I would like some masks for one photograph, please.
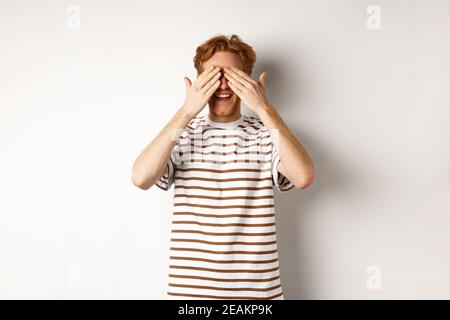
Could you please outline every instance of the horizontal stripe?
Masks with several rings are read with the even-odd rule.
[[[258,173],[265,172],[271,172],[271,168],[262,169],[258,168],[246,168],[230,169],[222,170],[206,168],[191,167],[189,168],[177,168],[177,172],[202,172],[219,173],[224,174],[222,173],[242,172],[254,172]]]
[[[264,241],[275,240],[276,232],[275,226],[267,227],[255,227],[249,228],[248,226],[242,227],[226,227],[204,226],[200,226],[192,224],[174,224],[174,227],[178,226],[178,228],[172,228],[170,234],[175,238],[185,238],[207,240],[209,239],[215,241],[221,240],[230,241]],[[205,236],[212,236],[210,237],[203,237]]]
[[[277,252],[277,250],[263,251],[219,251],[200,249],[190,248],[186,248],[170,247],[170,250],[177,251],[193,251],[205,253],[218,254],[261,254],[259,255],[275,253]]]
[[[282,189],[285,191],[287,191],[293,188],[295,185],[291,185],[290,187],[284,188]]]
[[[246,122],[248,125],[243,124],[238,126],[242,127],[241,126],[244,128],[253,128],[257,130],[259,130],[263,127],[261,123],[257,122],[253,122],[245,119],[243,119],[243,122]]]
[[[175,293],[167,291],[168,296],[169,295],[176,296],[193,297],[202,298],[223,299],[240,300],[246,299],[251,300],[270,300],[282,296],[282,293],[267,297],[262,297],[242,296],[233,296],[235,297],[225,296],[206,295],[196,294]]]
[[[269,291],[274,290],[281,287],[281,285],[280,284],[272,287],[266,288],[246,288],[248,287],[236,288],[217,287],[209,286],[193,285],[181,284],[169,283],[169,286],[177,287],[192,288],[197,288],[213,290],[234,291]]]
[[[222,245],[208,244],[197,242],[185,242],[187,241],[179,242],[175,242],[171,241],[169,246],[178,247],[187,247],[195,249],[209,250],[232,251],[264,251],[277,250],[277,245],[276,243],[268,245],[239,245],[241,244],[233,245]],[[200,256],[202,257],[208,255],[208,253],[205,253],[193,251],[189,256],[196,257]],[[278,256],[277,252],[276,254],[267,254],[266,257],[269,258]],[[244,254],[240,256],[243,258],[250,255],[249,254]],[[255,257],[259,257],[262,255],[256,255]],[[225,259],[226,255],[223,256]]]
[[[212,226],[219,227],[234,226],[253,227],[258,227],[273,226],[276,224],[274,223],[255,224],[237,223],[220,224],[214,223],[204,223],[196,221],[173,221],[173,224],[193,224],[205,226]]]
[[[211,214],[205,214],[190,212],[173,212],[173,215],[190,215],[202,217],[215,217],[219,218],[238,217],[252,218],[271,217],[275,217],[274,213],[266,214],[225,214],[221,215]]]
[[[194,118],[193,118],[187,126],[189,128],[193,129],[192,125],[193,127],[194,125],[194,127],[200,124],[205,123],[205,118],[203,117],[196,117]]]
[[[264,273],[271,272],[279,270],[279,267],[268,269],[255,270],[253,269],[218,269],[199,267],[185,266],[169,265],[169,268],[178,269],[188,269],[206,271],[210,272],[227,273]]]
[[[169,274],[169,277],[174,278],[194,279],[205,280],[221,282],[268,282],[280,279],[280,277],[278,276],[270,278],[265,279],[245,278],[233,278],[229,279],[219,278],[206,277],[198,276],[189,276],[183,275]]]
[[[278,261],[278,259],[264,260],[215,260],[203,258],[185,257],[174,256],[170,256],[170,259],[177,260],[202,261],[212,263],[246,263],[259,264],[263,264],[272,263]]]
[[[272,144],[272,142],[266,143],[261,143],[260,141],[256,143],[250,144],[246,144],[242,145],[236,142],[228,143],[213,143],[205,144],[205,140],[203,139],[197,139],[193,138],[187,143],[181,143],[177,144],[177,148],[184,151],[187,149],[199,148],[204,149],[212,147],[227,147],[234,146],[239,148],[262,147],[270,147]],[[243,142],[253,142],[251,141],[243,140],[245,141]]]
[[[241,232],[221,233],[207,232],[196,230],[182,230],[172,229],[171,232],[174,233],[194,233],[207,235],[218,236],[231,236],[235,235],[250,236],[264,236],[275,235],[276,233],[277,232],[259,233],[251,233]]]
[[[156,186],[165,191],[167,191],[167,184],[165,187],[163,184],[159,183],[155,183]]]
[[[244,278],[236,274],[194,274],[195,278],[173,277],[168,276],[168,283],[184,284],[191,285],[199,285],[231,288],[246,287],[258,288],[262,289],[282,284],[280,278],[270,281],[239,281],[235,282],[227,281],[220,281],[222,279]],[[181,288],[178,289],[170,288],[171,291],[179,293],[208,294],[214,293],[230,295],[229,292],[224,291],[223,293],[216,291],[213,292],[207,289],[201,289],[197,288],[189,290]],[[275,274],[249,274],[243,279],[253,278],[258,279],[260,275],[264,275],[264,278],[268,278],[278,276]],[[267,296],[263,293],[269,293],[269,291],[260,291],[259,296]],[[178,274],[175,270],[171,270],[173,274],[184,276],[183,274]],[[281,289],[274,291],[270,291],[271,294],[282,291]],[[216,278],[220,280],[218,281],[210,280]],[[242,294],[248,294],[245,292],[239,292]],[[204,278],[212,278],[210,279],[202,279]],[[239,293],[235,292],[233,293],[237,294]]]
[[[204,205],[189,203],[174,203],[174,206],[180,206],[197,207],[201,208],[220,209],[240,208],[250,209],[269,208],[273,208],[274,206],[273,204],[263,205],[236,205],[220,206],[208,205]]]
[[[223,156],[230,155],[267,155],[271,154],[271,151],[263,152],[265,151],[246,151],[242,152],[232,151],[227,152],[223,151],[219,151],[201,152],[193,150],[189,151],[191,152],[181,152],[177,153],[181,156],[184,154],[195,155],[200,155],[204,156],[213,155],[219,155]]]
[[[276,241],[260,242],[250,242],[240,241],[222,242],[218,242],[202,240],[194,239],[183,239],[171,238],[170,241],[175,242],[193,242],[209,244],[218,245],[231,245],[235,244],[250,245],[265,245],[276,244]]]
[[[260,181],[210,181],[198,180],[200,181],[185,179],[178,179],[175,181],[174,196],[177,194],[187,193],[192,194],[214,196],[265,196],[274,194],[273,190],[274,180],[265,179]]]
[[[199,126],[195,128],[191,127],[186,127],[186,134],[190,136],[199,135],[207,135],[208,133],[215,132],[238,132],[243,133],[248,136],[257,136],[263,133],[265,134],[270,133],[267,129],[262,128],[258,129],[250,128],[252,129],[248,130],[249,129],[243,126],[239,126],[234,129],[221,128],[217,127],[203,126]]]
[[[243,121],[253,125],[261,125],[259,126],[263,125],[263,122],[260,120],[253,117],[247,116],[245,117],[244,117]]]
[[[234,199],[221,201],[222,200],[214,200],[198,198],[182,197],[174,197],[173,209],[180,211],[186,210],[187,211],[194,211],[200,213],[215,213],[219,214],[224,213],[233,213],[237,212],[242,213],[272,213],[274,206],[274,199],[239,200]]]
[[[204,196],[200,195],[180,194],[175,194],[174,197],[178,197],[197,198],[207,199],[218,200],[225,200],[244,199],[252,200],[261,199],[273,199],[273,195],[259,196],[238,196],[222,197]]]
[[[223,236],[220,238],[196,234],[172,234],[171,232],[170,245],[174,246],[180,244],[184,246],[208,249],[216,249],[218,248],[226,250],[232,249],[237,250],[246,250],[250,249],[257,250],[264,250],[275,249],[277,245],[276,239],[276,235],[268,236],[246,237],[248,236]],[[192,256],[196,256],[194,253]]]
[[[273,190],[272,186],[254,187],[234,187],[222,188],[208,187],[196,185],[197,186],[189,186],[177,184],[174,189],[181,189],[179,188],[190,189],[197,189],[213,191],[226,191],[245,190]]]
[[[192,177],[182,177],[177,175],[176,174],[175,179],[186,181],[193,180],[199,181],[216,182],[222,182],[243,181],[272,181],[272,177],[249,178],[248,177],[234,178],[229,178],[221,179],[217,178],[217,179],[212,178],[200,177],[196,176]]]
[[[262,136],[258,136],[252,135],[251,137],[247,135],[234,134],[230,135],[229,134],[213,135],[215,134],[207,135],[203,135],[203,136],[198,133],[195,133],[191,135],[181,136],[179,137],[179,141],[187,139],[189,141],[202,141],[204,142],[210,140],[216,140],[221,141],[225,140],[240,139],[245,142],[263,141],[265,139],[269,139],[270,142],[271,140],[271,136],[270,134]],[[182,143],[180,141],[177,145],[185,145],[188,143]]]
[[[194,163],[200,162],[198,163],[204,163],[223,164],[227,164],[246,163],[254,163],[258,164],[262,163],[266,163],[270,164],[271,160],[251,159],[243,159],[223,160],[219,160],[199,159],[193,158],[188,160],[183,160],[177,161],[181,164]]]

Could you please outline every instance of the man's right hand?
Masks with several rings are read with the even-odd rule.
[[[205,107],[210,98],[219,86],[220,84],[221,69],[219,67],[215,67],[211,65],[201,73],[193,83],[191,81],[189,78],[185,77],[186,96],[185,101],[183,107],[188,114],[193,118]]]

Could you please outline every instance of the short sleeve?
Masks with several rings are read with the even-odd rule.
[[[276,186],[277,190],[280,192],[284,192],[290,190],[294,187],[294,183],[288,179],[288,178],[278,171],[278,165],[281,160],[279,156],[278,150],[274,144],[272,143],[272,170],[273,185]]]
[[[168,191],[171,187],[174,182],[175,170],[176,172],[177,165],[180,162],[178,154],[180,153],[181,149],[180,140],[184,137],[178,137],[177,141],[173,148],[172,149],[171,154],[166,164],[166,168],[165,172],[155,183],[159,188],[165,191]]]
[[[173,158],[173,152],[166,164],[167,171],[166,169],[165,172],[155,183],[156,186],[165,191],[169,190],[173,183],[174,177],[174,167],[175,169]]]

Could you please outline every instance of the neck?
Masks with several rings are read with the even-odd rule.
[[[236,108],[234,112],[232,114],[226,115],[218,115],[211,111],[211,108],[210,108],[208,116],[212,121],[222,123],[232,122],[237,120],[241,117],[240,108]]]

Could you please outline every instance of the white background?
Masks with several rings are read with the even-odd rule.
[[[182,105],[185,93],[183,75],[196,79],[192,61],[197,45],[215,34],[237,34],[256,49],[257,61],[253,76],[267,70],[268,97],[312,157],[317,169],[317,180],[308,189],[276,194],[277,229],[282,283],[286,299],[309,299],[450,298],[450,171],[450,96],[449,1],[255,1],[1,1],[0,13],[0,298],[160,299],[164,294],[168,270],[172,189],[166,193],[155,186],[144,192],[131,183],[131,166],[137,156]],[[368,29],[368,6],[377,4],[381,11],[381,29]],[[79,29],[73,5],[81,10]],[[374,279],[381,287],[368,286]]]

